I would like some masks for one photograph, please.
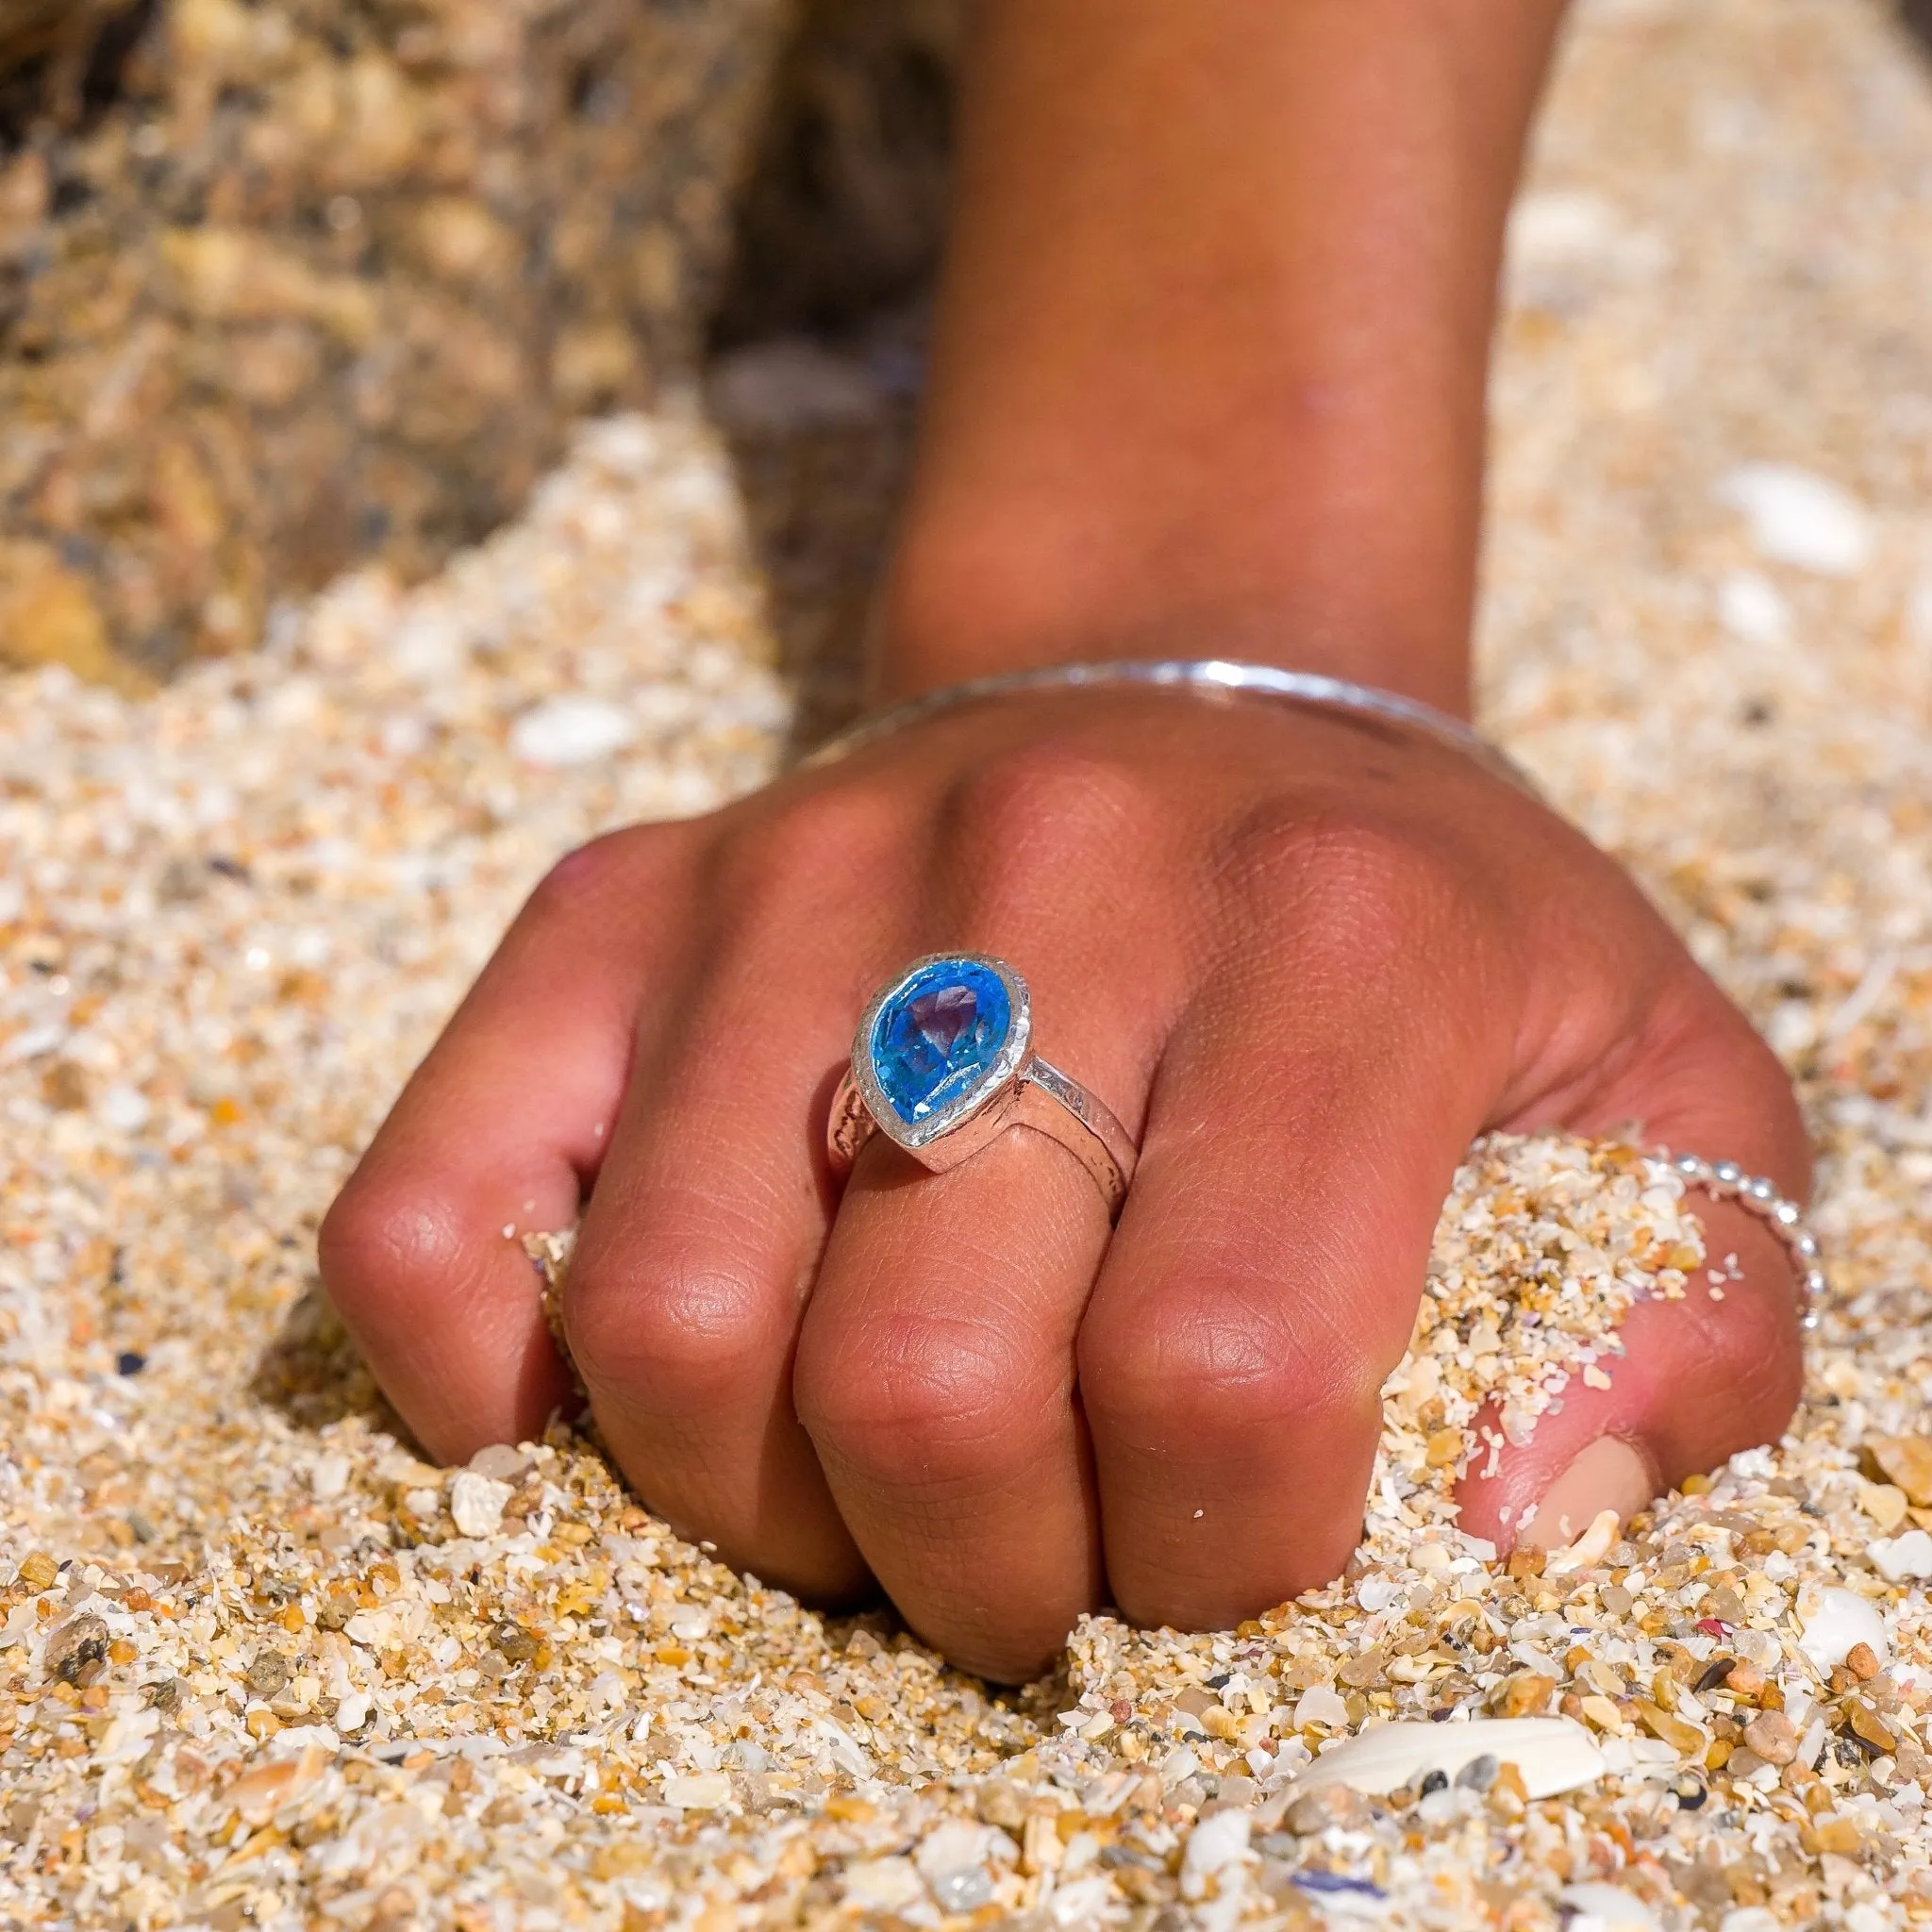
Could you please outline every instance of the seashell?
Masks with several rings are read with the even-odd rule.
[[[1566,1886],[1560,1894],[1561,1904],[1570,1909],[1572,1932],[1586,1932],[1587,1922],[1591,1932],[1601,1926],[1607,1932],[1658,1932],[1660,1921],[1653,1908],[1629,1890],[1603,1882],[1583,1882]]]
[[[627,713],[607,701],[584,695],[561,695],[545,699],[518,717],[510,728],[508,743],[513,754],[528,763],[550,770],[595,762],[626,746],[636,736],[636,724]]]
[[[1598,1513],[1587,1529],[1571,1543],[1552,1553],[1545,1565],[1544,1575],[1554,1576],[1570,1574],[1590,1568],[1600,1562],[1616,1541],[1621,1530],[1621,1520],[1617,1511],[1607,1509]]]
[[[1797,1612],[1804,1630],[1798,1648],[1822,1674],[1843,1662],[1853,1648],[1863,1642],[1882,1664],[1889,1655],[1889,1644],[1880,1612],[1870,1600],[1847,1589],[1807,1586],[1798,1593]]]
[[[1568,1718],[1537,1717],[1446,1723],[1393,1723],[1372,1728],[1322,1754],[1294,1782],[1297,1793],[1341,1783],[1366,1793],[1384,1794],[1440,1771],[1452,1781],[1468,1766],[1485,1756],[1516,1766],[1529,1799],[1546,1798],[1587,1785],[1605,1774],[1606,1761],[1583,1727]]]
[[[1932,1534],[1916,1527],[1893,1538],[1875,1540],[1867,1546],[1867,1556],[1888,1581],[1900,1582],[1908,1579],[1932,1577]]]
[[[1718,500],[1744,515],[1758,551],[1766,558],[1823,575],[1843,577],[1856,575],[1868,559],[1874,543],[1871,523],[1863,505],[1838,485],[1808,471],[1780,463],[1754,462],[1738,466],[1720,482]]]
[[[1348,1720],[1347,1707],[1342,1697],[1330,1685],[1315,1685],[1303,1692],[1294,1708],[1293,1723],[1296,1729],[1320,1724],[1338,1732],[1347,1725]]]
[[[504,1510],[514,1492],[510,1484],[467,1469],[458,1472],[452,1479],[449,1499],[450,1513],[459,1533],[466,1538],[485,1538],[495,1534],[502,1526]]]

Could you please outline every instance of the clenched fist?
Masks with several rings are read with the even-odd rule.
[[[1807,1147],[1783,1072],[1623,873],[1557,817],[1452,749],[1354,718],[1259,701],[1115,691],[1016,697],[962,708],[698,821],[630,829],[572,854],[541,884],[329,1214],[322,1243],[326,1283],[396,1406],[440,1457],[532,1433],[569,1393],[526,1258],[503,1227],[583,1224],[562,1311],[572,1349],[608,1445],[649,1506],[759,1576],[816,1600],[852,1601],[878,1581],[915,1629],[961,1664],[1007,1679],[1040,1668],[1080,1611],[1108,1601],[1141,1622],[1224,1625],[1333,1576],[1353,1548],[1379,1423],[1378,1387],[1408,1341],[1436,1217],[1467,1143],[1485,1127],[1641,1125],[1654,1142],[1740,1161],[1796,1194],[1807,1181]],[[951,1173],[930,1174],[879,1136],[841,1189],[823,1151],[827,1105],[866,998],[919,954],[995,953],[1028,980],[1038,1048],[1105,1101],[1142,1150],[1117,1227],[1086,1169],[1043,1136],[1009,1131]],[[1778,1244],[1741,1212],[1703,1210],[1746,1273],[1723,1300],[1641,1305],[1609,1391],[1576,1391],[1465,1505],[1469,1526],[1492,1535],[1583,1451],[1574,1522],[1779,1432],[1798,1388],[1797,1293]]]

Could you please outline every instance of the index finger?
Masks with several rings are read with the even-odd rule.
[[[542,1317],[536,1276],[517,1234],[570,1226],[599,1162],[626,1082],[641,988],[665,970],[670,935],[660,908],[677,850],[666,828],[616,835],[569,855],[539,886],[447,1027],[409,1081],[323,1223],[318,1243],[324,1283],[385,1392],[433,1456],[458,1461],[485,1444],[534,1437],[574,1391]]]

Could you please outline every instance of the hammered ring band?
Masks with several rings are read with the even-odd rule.
[[[1026,1127],[1056,1141],[1080,1162],[1100,1189],[1110,1219],[1117,1217],[1132,1177],[1138,1150],[1120,1122],[1091,1092],[1033,1051],[1031,1007],[1025,982],[1009,964],[990,955],[941,954],[919,958],[872,998],[859,1021],[849,1063],[834,1095],[826,1132],[833,1169],[845,1174],[874,1132],[883,1133],[929,1170],[942,1173],[971,1158],[1009,1127]]]

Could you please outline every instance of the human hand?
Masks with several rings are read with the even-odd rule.
[[[1447,749],[1327,713],[1141,691],[1018,698],[958,710],[694,822],[625,830],[570,856],[540,888],[335,1205],[322,1233],[325,1282],[391,1398],[431,1452],[447,1459],[534,1432],[569,1392],[523,1252],[502,1230],[583,1224],[565,1294],[565,1327],[607,1443],[641,1495],[683,1533],[810,1599],[853,1600],[876,1577],[913,1627],[960,1664],[1007,1679],[1037,1670],[1081,1610],[1110,1600],[1137,1622],[1224,1625],[1334,1575],[1355,1542],[1379,1422],[1378,1387],[1407,1343],[1437,1213],[1468,1141],[1486,1126],[1641,1127],[1657,1143],[1735,1160],[1802,1194],[1808,1154],[1783,1072],[1622,872],[1553,814]],[[1138,1175],[1114,1231],[1089,1174],[1041,1136],[1009,1132],[954,1172],[932,1175],[875,1138],[840,1195],[822,1151],[825,1110],[863,1002],[913,957],[945,949],[999,954],[1029,981],[1040,1050],[1096,1092],[1142,1144]],[[1798,1388],[1797,1294],[1778,1244],[1745,1214],[1701,1206],[1718,1255],[1736,1250],[1746,1271],[1724,1300],[1640,1305],[1608,1391],[1578,1391],[1464,1501],[1467,1526],[1494,1535],[1582,1457],[1542,1520],[1636,1507],[1658,1484],[1778,1433]]]

